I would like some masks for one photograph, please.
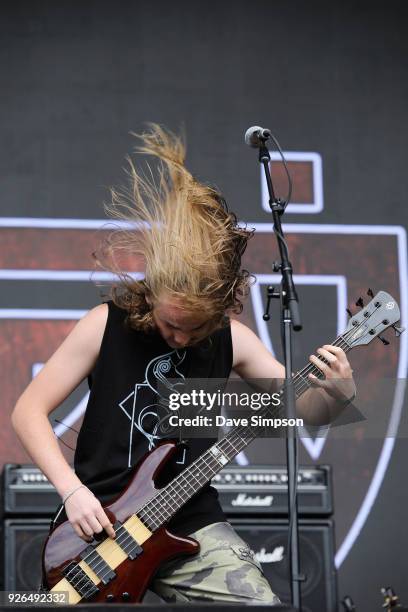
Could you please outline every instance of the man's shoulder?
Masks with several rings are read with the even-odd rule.
[[[236,319],[231,318],[230,320],[231,330],[232,337],[238,339],[247,337],[250,335],[254,335],[254,332],[246,325]]]
[[[231,319],[231,333],[232,341],[234,346],[240,344],[244,346],[248,343],[258,343],[260,342],[259,338],[255,332],[248,326],[241,322],[236,319]]]
[[[109,310],[109,306],[107,302],[98,305],[89,310],[86,316],[91,320],[95,321],[95,323],[106,323],[108,316]]]
[[[102,303],[95,307],[90,309],[82,319],[81,324],[82,329],[86,328],[89,332],[98,336],[102,336],[108,319],[109,308],[107,303]]]
[[[243,360],[245,355],[247,355],[248,344],[255,335],[253,331],[247,326],[236,319],[231,319],[231,335],[233,351],[233,368],[237,367]]]

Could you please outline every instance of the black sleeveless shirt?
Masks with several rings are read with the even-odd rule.
[[[109,300],[107,321],[98,358],[88,379],[90,394],[82,426],[78,436],[74,460],[75,471],[79,478],[98,498],[104,505],[122,492],[129,481],[133,472],[132,468],[147,453],[166,437],[158,433],[157,424],[165,415],[166,407],[157,401],[157,383],[164,378],[229,378],[232,366],[232,345],[230,323],[212,334],[209,341],[197,346],[172,350],[158,332],[146,333],[131,329],[125,322],[127,313]],[[226,520],[218,501],[217,490],[207,485],[173,516],[168,526],[175,533],[186,535],[209,524]],[[190,439],[186,446],[182,446],[166,466],[160,478],[160,486],[164,485],[183,470],[214,443],[215,439]],[[58,516],[58,521],[66,520],[66,516]]]

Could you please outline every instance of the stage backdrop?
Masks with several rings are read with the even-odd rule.
[[[4,2],[0,27],[1,86],[0,311],[2,405],[0,415],[0,463],[28,460],[11,430],[9,416],[20,393],[85,311],[103,300],[103,276],[93,275],[92,253],[104,222],[103,201],[109,198],[108,187],[124,182],[124,158],[135,144],[130,132],[142,130],[146,121],[156,121],[176,131],[183,124],[189,141],[188,166],[197,177],[220,188],[238,217],[257,229],[245,257],[245,266],[258,277],[242,317],[281,359],[277,305],[268,326],[263,322],[261,300],[266,285],[277,280],[270,265],[277,253],[256,152],[244,146],[243,135],[248,126],[259,124],[272,129],[284,149],[294,181],[293,197],[284,220],[301,302],[304,330],[296,336],[295,363],[300,367],[317,347],[334,339],[346,326],[345,308],[369,288],[387,290],[399,301],[405,318],[407,302],[406,206],[407,80],[406,66],[407,48],[403,2],[370,1],[294,2],[227,0],[218,3],[166,2],[34,2]],[[330,463],[334,469],[337,566],[339,570],[339,595],[352,595],[359,611],[380,609],[379,587],[391,584],[408,604],[405,554],[408,542],[405,524],[407,442],[387,437],[387,427],[404,417],[404,396],[395,394],[385,409],[384,434],[368,441],[362,432],[347,444],[329,437],[301,442],[300,462],[306,464]],[[390,378],[407,376],[407,333],[386,347],[377,341],[350,356],[355,372]],[[83,385],[50,417],[69,461],[88,396]],[[241,463],[284,463],[285,455],[283,442],[259,440],[240,456]],[[286,196],[286,185],[280,165],[273,160],[272,167],[279,195]]]

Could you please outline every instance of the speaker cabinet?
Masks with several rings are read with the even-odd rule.
[[[337,612],[337,600],[336,573],[334,563],[334,547],[333,524],[332,520],[318,519],[306,519],[299,522],[300,571],[307,577],[301,586],[302,602],[302,612]],[[232,524],[237,532],[249,545],[262,565],[265,575],[274,591],[284,603],[290,603],[291,596],[290,591],[288,553],[288,521],[281,519],[239,519],[229,518]]]
[[[306,575],[306,580],[302,584],[302,612],[337,612],[336,576],[334,562],[333,522],[329,520],[305,519],[300,521],[299,528],[301,572]],[[49,528],[49,519],[43,518],[34,519],[5,519],[4,524],[4,590],[37,590],[41,579],[41,553]],[[262,564],[265,575],[274,591],[284,603],[290,603],[290,587],[289,582],[287,521],[276,519],[245,519],[231,518],[230,521],[239,535],[249,544]],[[148,593],[144,603],[155,603],[160,601],[154,594]]]
[[[49,531],[50,519],[42,518],[27,518],[25,519],[6,519],[3,524],[3,590],[10,591],[23,591],[27,590],[34,591],[38,589],[41,579],[41,560],[42,550]],[[147,591],[142,603],[154,604],[163,603],[161,599],[151,591]]]
[[[42,548],[48,534],[50,521],[49,519],[43,518],[30,519],[8,519],[4,520],[3,528],[4,530],[3,536],[4,546],[3,558],[4,568],[4,590],[36,590],[40,584],[41,578],[41,556]]]

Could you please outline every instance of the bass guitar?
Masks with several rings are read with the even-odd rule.
[[[213,445],[168,484],[159,490],[155,486],[155,479],[176,450],[175,442],[164,442],[145,456],[135,468],[131,481],[122,494],[104,509],[115,529],[116,538],[112,539],[104,535],[88,545],[74,531],[69,521],[64,522],[53,530],[47,538],[43,552],[43,584],[49,592],[67,592],[70,605],[85,601],[100,602],[137,602],[141,601],[154,575],[162,564],[172,559],[198,553],[200,545],[193,539],[174,535],[166,529],[166,524],[189,499],[211,481],[214,476],[256,437],[256,432],[249,428],[235,427],[224,437]],[[400,318],[399,306],[387,292],[379,291],[371,301],[350,319],[346,331],[332,343],[347,352],[354,347],[368,344],[388,327],[393,326],[398,336],[403,330],[395,325]],[[310,385],[307,376],[309,372],[321,377],[321,371],[310,363],[293,376],[293,385],[296,396],[300,396]]]

